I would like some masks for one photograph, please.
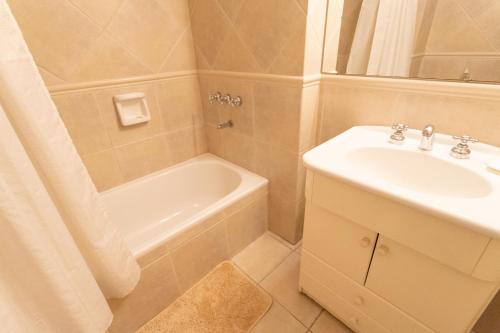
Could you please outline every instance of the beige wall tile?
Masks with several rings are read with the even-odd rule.
[[[200,95],[202,103],[203,111],[203,116],[206,124],[217,125],[220,121],[219,116],[219,112],[220,106],[215,103],[209,103],[209,94],[220,92],[219,90],[225,87],[219,84],[220,80],[216,78],[212,77],[207,77],[202,75],[199,76],[200,90]]]
[[[266,178],[270,181],[269,188],[274,193],[278,193],[283,196],[292,201],[294,201],[298,198],[296,194],[297,190],[298,165],[301,161],[298,154],[285,150],[281,149],[265,143],[258,142],[256,145],[256,167],[256,172]]]
[[[196,151],[197,154],[203,154],[208,152],[208,141],[206,133],[205,126],[201,125],[194,128],[195,137]]]
[[[183,33],[179,40],[174,46],[167,58],[165,60],[159,72],[171,72],[176,71],[197,70],[197,63],[192,35],[191,27],[189,25]]]
[[[98,191],[103,191],[119,185],[124,182],[124,180],[115,153],[112,149],[82,156],[82,159]]]
[[[107,149],[111,147],[111,142],[106,130],[94,98],[91,93],[78,93],[74,94],[55,96],[52,98],[79,153],[83,155],[100,151]]]
[[[174,131],[183,128],[194,126],[195,122],[195,116],[201,114],[201,104],[198,80],[195,78],[189,78],[185,79],[179,79],[171,80],[161,83],[156,86],[156,94],[161,114],[163,129],[167,132]]]
[[[429,123],[435,124],[438,132],[454,135],[468,134],[476,137],[483,142],[495,145],[500,145],[500,137],[497,126],[492,125],[500,123],[499,101],[455,96],[438,95],[431,92],[425,93],[404,93],[379,89],[330,86],[325,86],[322,92],[322,112],[320,127],[320,143],[356,125],[389,125],[395,122],[407,123],[412,128],[419,129]]]
[[[272,295],[275,299],[292,313],[304,326],[309,327],[314,321],[321,311],[321,307],[308,297],[298,291],[299,279],[299,275],[300,255],[294,252],[274,271],[261,283],[262,287]]]
[[[223,146],[221,130],[217,129],[215,126],[208,124],[205,127],[206,132],[209,151],[211,153],[216,155],[220,157],[224,157],[224,146]]]
[[[197,47],[197,51],[201,53],[209,68],[213,66],[217,55],[224,42],[230,26],[230,23],[228,18],[218,4],[218,0],[205,0],[203,1],[190,2],[190,5],[193,11],[191,15],[192,28],[194,41]],[[200,60],[198,60],[198,64],[200,64]]]
[[[268,220],[269,230],[275,233],[290,243],[293,244],[297,243],[301,238],[300,230],[299,226],[303,224],[303,218],[301,219],[297,211],[299,210],[299,205],[298,201],[292,201],[282,196],[274,191],[270,191],[269,196],[269,222]]]
[[[166,152],[169,157],[170,164],[176,164],[186,160],[192,158],[197,155],[196,141],[195,136],[195,127],[191,127],[183,129],[177,131],[168,133],[164,137],[166,145]]]
[[[127,78],[142,75],[148,75],[153,73],[196,69],[196,60],[190,25],[188,0],[159,0],[143,2],[139,0],[62,0],[58,1],[8,0],[10,5],[38,65],[43,68],[43,75],[47,85]]]
[[[98,24],[103,27],[108,23],[118,8],[123,2],[125,0],[108,0],[104,1],[100,0],[68,0],[71,2]]]
[[[289,87],[272,84],[256,83],[254,89],[255,115],[255,139],[261,142],[271,142],[275,145],[294,151],[298,150],[299,127],[301,94],[302,88]]]
[[[254,140],[250,137],[234,133],[231,129],[224,129],[220,130],[222,134],[222,139],[224,147],[223,158],[231,162],[241,166],[251,171],[256,170],[256,165],[260,163],[256,159],[256,146]]]
[[[240,35],[251,52],[257,61],[259,67],[265,69],[269,68],[289,39],[299,29],[305,29],[306,15],[297,2],[286,0],[279,0],[271,2],[264,0],[245,1],[240,11],[240,14],[235,23],[236,30]],[[298,54],[297,57],[302,57],[302,54]]]
[[[71,81],[76,82],[96,81],[101,80],[117,79],[121,78],[152,74],[152,71],[141,63],[141,61],[124,48],[107,34],[102,34],[95,42],[82,59],[77,68],[70,76]]]
[[[244,43],[234,31],[230,31],[218,53],[213,65],[213,68],[217,70],[244,72],[258,72],[262,71],[252,54],[246,47]]]
[[[101,28],[88,19],[84,14],[67,1],[14,0],[9,0],[8,3],[23,33],[25,39],[38,65],[49,71],[63,80],[67,80],[85,54],[82,50],[87,50],[101,33]]]
[[[125,180],[127,181],[144,176],[152,172],[165,168],[171,164],[167,154],[167,146],[162,136],[157,136],[152,138],[115,148],[119,164]]]
[[[260,237],[239,253],[232,259],[240,268],[256,282],[260,282],[280,264],[292,251],[292,250],[276,239],[267,232]]]
[[[225,219],[227,230],[229,250],[229,255],[232,256],[238,253],[265,232],[267,224],[267,196],[261,196],[249,205]]]
[[[272,74],[276,74],[299,75],[303,75],[304,65],[304,60],[303,53],[304,55],[305,37],[305,29],[301,29],[293,34],[291,37],[279,53],[267,71],[268,73]]]
[[[142,271],[141,278],[137,286],[131,294],[124,298],[120,299],[110,299],[109,303],[114,315],[113,323],[109,329],[110,333],[134,332],[141,326],[151,319],[165,308],[176,299],[180,294],[170,257],[171,256],[167,255],[157,261],[146,267]]]
[[[100,109],[104,123],[112,142],[116,146],[126,144],[154,136],[162,132],[162,126],[155,93],[153,86],[145,85],[140,85],[136,86],[130,86],[121,88],[107,89],[99,91],[95,93],[96,100]],[[147,102],[151,116],[150,122],[125,127],[121,125],[118,115],[113,102],[113,96],[132,92],[141,92],[145,93]]]
[[[45,68],[38,67],[38,70],[46,86],[50,86],[63,84],[67,82],[58,77],[52,73],[44,69]]]
[[[180,246],[172,252],[173,261],[180,285],[180,289],[184,291],[188,289],[202,277],[208,273],[215,266],[229,257],[228,253],[226,233],[224,224],[220,223],[212,228],[185,244]],[[194,261],[198,265],[193,265]]]
[[[111,21],[106,30],[124,45],[125,45],[137,56],[152,70],[156,72],[161,68],[167,55],[188,25],[189,23],[175,10],[170,10],[178,7],[174,6],[170,8],[168,2],[163,2],[164,7],[156,1],[124,0],[125,1]]]
[[[244,0],[218,0],[218,2],[220,6],[228,17],[233,23],[235,21],[244,2]]]

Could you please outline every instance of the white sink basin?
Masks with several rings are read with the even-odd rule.
[[[487,196],[491,193],[492,188],[488,181],[478,174],[461,166],[418,151],[407,151],[403,150],[377,147],[365,147],[352,150],[346,155],[347,159],[357,171],[371,177],[378,177],[382,180],[404,188],[423,193],[452,197],[475,198]]]
[[[386,127],[358,126],[349,130],[304,154],[304,161],[307,168],[340,179],[369,191],[374,192],[427,212],[464,225],[472,229],[496,238],[500,238],[500,173],[494,172],[486,167],[487,162],[500,157],[500,148],[483,144],[473,144],[471,158],[467,160],[459,160],[450,156],[449,151],[457,142],[446,135],[436,134],[434,149],[429,152],[420,151],[418,147],[421,135],[418,130],[409,130],[404,145],[392,145],[388,140],[392,130]]]

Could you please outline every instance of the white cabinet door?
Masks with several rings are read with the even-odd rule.
[[[391,303],[437,332],[448,333],[458,333],[467,332],[496,289],[496,284],[489,282],[481,281],[439,263],[417,252],[380,235],[371,264],[366,283],[366,287]]]
[[[364,284],[367,272],[376,240],[377,233],[333,214],[326,210],[309,202],[306,204],[306,210],[303,243],[303,248],[360,284]]]

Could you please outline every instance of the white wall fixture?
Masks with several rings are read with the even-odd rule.
[[[128,93],[130,94],[115,95],[113,98],[114,103],[120,119],[121,124],[124,126],[128,126],[146,122],[150,121],[150,114],[146,99],[144,93]]]

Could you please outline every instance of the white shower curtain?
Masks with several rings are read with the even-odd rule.
[[[135,287],[140,275],[140,269],[116,228],[109,220],[86,170],[60,118],[5,0],[0,0],[0,324],[6,332],[103,332],[108,326],[112,317],[105,298],[123,297]]]
[[[417,16],[417,0],[363,0],[346,71],[347,74],[363,74],[381,76],[388,76],[409,77],[411,58],[413,51]]]

